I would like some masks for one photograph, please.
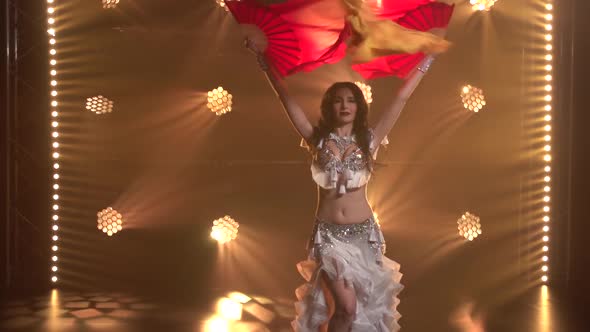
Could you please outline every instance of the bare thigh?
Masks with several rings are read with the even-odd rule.
[[[330,316],[334,314],[335,311],[345,312],[353,315],[356,311],[356,293],[352,284],[346,283],[343,279],[339,280],[332,280],[323,270],[320,275],[322,280],[322,285],[328,306],[330,307],[329,312]]]

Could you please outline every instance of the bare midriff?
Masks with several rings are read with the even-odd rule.
[[[337,189],[324,189],[318,186],[318,204],[316,212],[316,216],[320,221],[337,224],[351,224],[360,223],[372,217],[373,213],[370,205],[367,199],[366,192],[366,185],[353,189],[348,189],[346,194],[339,194]]]

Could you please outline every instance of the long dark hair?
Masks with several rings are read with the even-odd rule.
[[[352,91],[357,108],[352,131],[356,138],[357,144],[365,156],[370,170],[372,170],[373,158],[370,152],[370,138],[368,124],[368,105],[361,89],[355,84],[351,82],[338,82],[330,86],[323,95],[320,108],[321,110],[321,115],[318,126],[314,128],[312,140],[313,144],[317,145],[320,140],[328,137],[330,133],[334,130],[335,124],[333,107],[335,96],[337,91],[344,88]]]

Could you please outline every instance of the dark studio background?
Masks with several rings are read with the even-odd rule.
[[[301,255],[312,217],[315,191],[309,180],[306,157],[270,89],[247,52],[241,48],[235,24],[219,17],[224,13],[183,1],[134,1],[112,14],[100,14],[99,5],[73,1],[60,46],[68,60],[63,69],[61,90],[62,173],[60,276],[63,289],[103,289],[127,290],[180,302],[207,302],[229,282],[233,287],[288,299],[299,280],[293,265]],[[457,46],[433,68],[430,80],[424,82],[389,138],[393,145],[381,153],[393,175],[376,175],[381,184],[369,193],[382,218],[393,221],[415,219],[413,223],[388,223],[384,230],[394,239],[388,247],[410,271],[406,277],[410,285],[404,306],[417,306],[433,291],[439,278],[452,285],[445,295],[455,304],[471,290],[489,306],[503,302],[506,295],[492,295],[499,282],[515,279],[517,273],[474,280],[494,263],[509,270],[514,267],[503,259],[516,256],[521,229],[507,228],[518,219],[518,171],[527,167],[510,161],[518,159],[518,147],[502,150],[519,137],[517,92],[518,77],[506,82],[509,72],[519,70],[518,53],[510,39],[510,18],[527,16],[515,3],[504,12],[492,14],[494,34],[478,41],[478,31],[491,22],[463,17],[467,33],[456,27],[449,31]],[[49,289],[51,178],[47,44],[44,1],[6,0],[2,4],[2,46],[18,53],[3,52],[1,69],[2,173],[0,260],[3,295],[35,294]],[[584,315],[584,305],[590,305],[590,284],[586,281],[590,266],[588,189],[590,167],[587,106],[590,47],[590,2],[581,0],[556,1],[552,218],[550,283],[573,316]],[[472,245],[473,252],[460,252],[443,241],[449,235],[436,215],[454,219],[464,206],[471,206],[498,223],[488,226],[492,237]],[[458,86],[463,79],[486,85],[491,105],[497,105],[496,113],[482,112],[478,119],[456,118],[451,132],[432,127],[457,109],[444,86]],[[301,75],[288,79],[295,95],[309,111],[330,80],[355,79],[341,74],[339,67],[328,67],[307,76]],[[221,253],[209,238],[210,222],[228,213],[240,221],[244,241],[238,254]],[[234,111],[224,117],[203,116],[203,92],[220,84],[236,94]],[[126,230],[110,239],[95,231],[95,212],[110,205],[122,210],[128,221]],[[99,93],[116,99],[115,111],[99,120],[82,109],[85,97]],[[387,101],[381,97],[398,86],[393,80],[379,79],[373,89],[377,107]],[[440,100],[441,113],[435,113],[431,100]],[[495,253],[489,249],[504,243]],[[233,262],[229,267],[218,262]]]

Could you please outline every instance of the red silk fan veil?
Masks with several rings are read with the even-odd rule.
[[[335,63],[345,57],[347,49],[347,41],[352,35],[351,27],[346,19],[349,13],[345,3],[351,0],[291,0],[266,6],[260,5],[254,0],[225,0],[226,4],[246,34],[265,54],[268,60],[283,77],[301,71],[310,71],[324,64]],[[366,0],[378,4],[376,15],[379,19],[391,20],[408,29],[423,31],[446,29],[453,11],[453,6],[426,0]],[[353,65],[352,68],[367,79],[392,75],[404,77],[422,60],[424,54],[396,54],[377,58],[369,62]]]
[[[259,49],[273,65],[276,70],[283,76],[288,75],[301,61],[300,57],[301,51],[298,39],[287,23],[278,15],[274,13],[267,7],[259,5],[253,0],[226,0],[225,3],[233,15],[240,25],[246,37],[252,40]]]
[[[430,31],[437,30],[441,33],[445,32],[447,28],[454,10],[454,5],[449,5],[437,2],[430,2],[406,13],[403,17],[393,20],[400,25],[406,28],[419,31]],[[354,65],[351,67],[366,79],[370,79],[394,75],[403,78],[405,77],[421,62],[425,55],[421,53],[415,54],[399,54],[386,56],[378,58],[370,62]],[[387,12],[384,10],[380,17],[388,17]]]

